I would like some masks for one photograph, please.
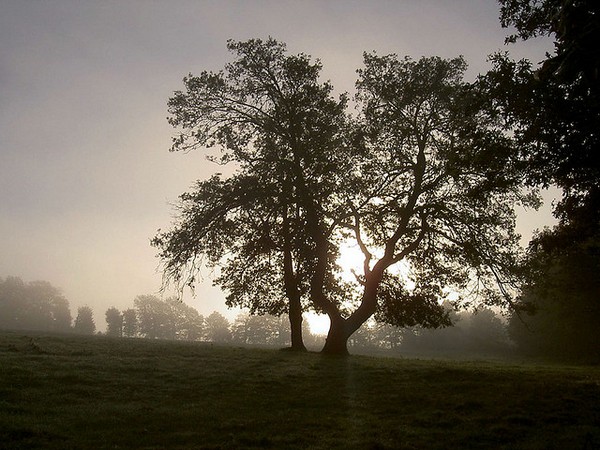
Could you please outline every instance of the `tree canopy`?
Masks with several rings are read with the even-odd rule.
[[[563,190],[563,198],[556,210],[557,215],[567,220],[571,210],[588,201],[588,196],[599,189],[600,169],[599,145],[600,135],[600,5],[592,0],[560,0],[526,1],[501,0],[501,21],[504,26],[514,26],[518,32],[508,40],[527,39],[541,35],[547,35],[554,39],[554,54],[548,54],[539,68],[526,60],[514,61],[506,54],[494,55],[494,69],[487,75],[491,88],[490,96],[500,104],[520,142],[524,158],[528,163],[530,180],[544,185],[555,184]]]
[[[379,319],[399,326],[418,324],[436,326],[448,324],[440,303],[452,291],[472,294],[489,304],[504,305],[512,301],[512,289],[518,286],[518,237],[514,231],[514,204],[536,204],[536,198],[522,189],[521,172],[517,159],[513,158],[514,141],[503,131],[503,123],[480,95],[480,85],[463,82],[466,64],[462,58],[447,60],[436,57],[415,60],[389,55],[365,54],[364,67],[359,72],[357,97],[362,113],[358,121],[366,151],[357,179],[361,188],[348,197],[346,206],[351,215],[339,224],[358,245],[364,256],[364,271],[356,280],[362,289],[358,307],[342,321],[342,336],[349,336],[375,312]],[[400,262],[404,263],[405,271],[388,270]],[[334,316],[332,324],[340,319]]]

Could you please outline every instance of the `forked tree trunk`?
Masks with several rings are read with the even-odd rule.
[[[377,298],[377,290],[382,278],[383,270],[372,271],[367,277],[361,303],[355,312],[348,319],[343,319],[339,314],[336,316],[329,315],[331,324],[322,353],[334,355],[348,355],[347,343],[349,338],[355,332],[375,313]]]
[[[326,340],[325,344],[322,350],[322,353],[332,355],[348,355],[347,342],[350,336],[346,330],[346,320],[341,318],[335,320],[331,320],[329,331]]]

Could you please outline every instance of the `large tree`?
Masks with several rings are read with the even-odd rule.
[[[356,308],[348,312],[346,304],[337,304],[315,291],[312,299],[330,316],[331,326],[324,351],[344,354],[347,340],[374,313],[378,319],[398,326],[421,324],[432,327],[449,324],[448,318],[439,302],[451,293],[471,291],[470,299],[497,305],[510,304],[518,279],[518,237],[514,231],[516,203],[536,205],[536,198],[522,190],[520,167],[513,159],[513,141],[505,132],[494,110],[481,97],[479,83],[469,84],[463,81],[466,64],[462,58],[447,60],[435,57],[417,60],[366,53],[364,68],[359,71],[357,99],[362,111],[360,119],[366,153],[356,179],[357,187],[353,194],[346,193],[345,212],[347,219],[339,221],[338,229],[348,231],[364,255],[363,271],[357,277],[360,293]],[[393,269],[400,264],[403,270]]]
[[[523,160],[528,163],[527,173],[530,182],[544,186],[555,185],[562,189],[563,197],[555,206],[554,212],[560,223],[552,229],[541,232],[531,243],[529,251],[530,276],[520,306],[530,312],[536,310],[534,317],[514,317],[512,329],[521,344],[526,341],[541,352],[554,355],[567,354],[573,355],[594,354],[592,342],[596,337],[597,319],[598,299],[596,277],[582,278],[582,274],[597,266],[598,231],[600,222],[600,5],[594,0],[500,0],[502,25],[515,27],[516,33],[507,39],[511,42],[545,36],[554,40],[554,49],[538,67],[527,60],[515,62],[506,54],[494,56],[494,68],[486,76],[491,99],[498,103],[520,145]],[[534,333],[527,337],[527,327],[520,325],[522,319]]]
[[[351,121],[345,114],[346,99],[333,100],[329,83],[318,83],[319,63],[312,64],[307,56],[285,57],[281,43],[256,41],[228,44],[239,56],[223,73],[186,78],[187,93],[178,93],[170,100],[171,122],[185,130],[175,140],[174,149],[190,149],[209,144],[220,144],[224,161],[236,161],[239,170],[227,180],[215,177],[199,184],[195,193],[183,195],[180,220],[172,231],[158,235],[153,243],[161,248],[167,275],[177,280],[194,275],[201,256],[207,256],[206,263],[223,267],[223,276],[216,281],[229,291],[228,302],[266,312],[276,304],[292,311],[301,298],[308,298],[315,310],[327,313],[332,324],[323,351],[329,353],[347,353],[347,340],[371,315],[395,325],[418,324],[437,326],[449,323],[440,301],[452,290],[476,287],[481,298],[495,305],[511,301],[510,290],[516,280],[517,237],[514,232],[514,203],[535,201],[521,190],[519,167],[512,162],[513,140],[503,132],[498,116],[480,96],[479,84],[468,85],[462,79],[466,64],[462,59],[424,58],[418,61],[390,56],[365,55],[365,66],[360,72],[357,101],[362,113]],[[364,264],[353,285],[347,287],[339,276],[337,262],[340,246],[351,240],[363,251]],[[291,313],[292,330],[299,324]],[[393,270],[401,264],[406,270]]]
[[[338,191],[338,186],[344,183],[344,167],[350,168],[350,159],[344,151],[343,141],[346,137],[345,97],[333,98],[331,84],[319,81],[320,63],[302,54],[290,56],[285,53],[285,45],[269,39],[243,42],[229,41],[227,48],[237,56],[221,73],[206,72],[184,78],[185,91],[176,92],[169,102],[170,123],[180,130],[171,150],[186,151],[216,145],[221,149],[220,163],[232,162],[236,168],[234,174],[226,178],[220,175],[198,182],[193,192],[182,195],[180,221],[171,231],[159,234],[152,242],[161,249],[167,279],[193,285],[200,264],[220,268],[221,275],[214,281],[227,292],[227,305],[250,308],[251,313],[290,314],[292,348],[302,350],[302,312],[305,308],[309,286],[307,281],[312,270],[314,242],[310,226],[319,220],[314,217],[324,208],[328,197]],[[335,248],[327,248],[326,252],[335,252]]]

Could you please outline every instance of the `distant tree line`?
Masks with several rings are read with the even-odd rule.
[[[409,356],[448,357],[495,357],[508,356],[514,352],[515,344],[510,340],[505,323],[494,311],[488,308],[482,308],[473,312],[462,311],[457,313],[447,304],[444,305],[453,325],[447,327],[434,329],[418,326],[400,328],[377,322],[373,320],[366,323],[350,338],[349,345],[353,350],[372,351],[382,351]]]
[[[117,337],[136,337],[152,339],[187,340],[242,345],[259,345],[281,347],[290,346],[291,333],[289,319],[285,316],[240,314],[231,322],[217,311],[204,318],[193,308],[174,298],[163,299],[152,295],[140,295],[134,301],[134,307],[120,312],[115,306],[106,310],[107,335]],[[433,329],[417,326],[402,328],[370,321],[364,324],[350,339],[349,348],[365,352],[386,352],[409,355],[444,356],[453,357],[462,356],[505,356],[515,349],[515,344],[510,340],[505,322],[490,308],[482,308],[473,312],[457,312],[447,303],[443,305],[453,325],[439,329]],[[305,342],[309,348],[316,348],[323,343],[324,336],[313,335],[305,320],[303,333]]]
[[[162,299],[153,295],[140,295],[135,298],[133,307],[121,311],[115,307],[108,308],[105,314],[106,324],[106,335],[117,337],[138,337],[152,339],[160,339],[202,341],[255,345],[285,346],[290,344],[290,327],[288,318],[269,315],[251,315],[247,313],[241,314],[232,323],[220,313],[214,312],[206,317],[201,316],[196,309],[174,298]],[[60,290],[46,281],[37,281],[26,283],[19,277],[8,277],[4,279],[0,278],[0,329],[13,330],[28,330],[62,332],[70,332],[89,335],[97,333],[92,307],[87,306],[78,307],[76,318],[72,317],[69,301],[61,294]],[[308,345],[315,345],[317,338],[311,334],[309,327],[305,321],[303,329]]]
[[[545,303],[535,315],[521,319],[516,313],[503,320],[493,309],[481,308],[473,312],[457,311],[448,303],[442,305],[451,325],[443,328],[433,329],[421,326],[398,327],[372,320],[368,321],[351,336],[347,346],[358,352],[386,352],[405,356],[458,357],[498,357],[514,355],[551,357],[582,356],[573,352],[573,343],[577,343],[577,348],[592,354],[596,343],[591,341],[595,331],[586,328],[589,320],[579,317],[580,327],[568,327],[569,322],[561,314],[567,315],[567,307],[582,315],[591,310],[583,303],[577,304],[579,298],[575,293],[561,292],[559,288],[566,277],[580,284],[579,291],[588,284],[591,291],[598,281],[589,272],[598,266],[585,261],[572,261],[572,269],[562,268],[547,284],[545,296],[555,295],[556,300]],[[205,318],[194,308],[174,298],[162,299],[153,295],[140,295],[134,299],[133,307],[121,311],[115,307],[108,308],[105,314],[107,336],[213,342],[225,344],[285,347],[291,344],[290,322],[287,316],[240,314],[231,322],[219,312],[213,312]],[[92,309],[88,306],[79,307],[74,321],[71,314],[68,301],[59,290],[46,281],[25,282],[16,276],[0,280],[0,329],[66,332],[91,335],[97,332]],[[312,334],[308,324],[303,321],[303,333],[305,344],[311,349],[322,345],[324,337]],[[572,305],[561,300],[570,296]]]
[[[81,334],[94,334],[96,327],[93,318],[93,310],[88,306],[80,307],[74,322],[71,314],[69,302],[58,289],[46,281],[37,281],[26,283],[19,277],[8,277],[4,279],[0,278],[0,328],[15,330],[33,330],[63,332],[73,332]]]
[[[121,312],[115,306],[106,310],[107,335],[117,337],[138,337],[152,339],[182,340],[255,345],[286,346],[290,344],[290,327],[288,317],[278,317],[271,315],[252,315],[243,312],[232,323],[225,317],[216,311],[205,317],[199,314],[197,310],[174,297],[163,299],[153,295],[140,295],[134,299],[134,306]],[[318,339],[311,334],[307,324],[303,330],[309,345]]]

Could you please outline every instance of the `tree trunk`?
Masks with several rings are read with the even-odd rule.
[[[375,313],[377,301],[377,290],[382,278],[383,270],[378,270],[370,273],[367,277],[365,287],[360,306],[349,318],[345,319],[340,316],[335,316],[329,315],[331,323],[328,335],[322,353],[336,355],[348,355],[347,343],[352,334],[356,331]]]
[[[303,320],[300,299],[300,295],[295,295],[289,298],[290,303],[289,306],[289,317],[291,332],[291,350],[300,352],[307,350],[303,342],[302,327]]]
[[[336,319],[330,318],[331,322],[330,327],[322,353],[332,355],[340,355],[345,356],[349,354],[347,347],[347,341],[351,334],[348,334],[346,324],[346,320],[340,317]]]
[[[290,323],[291,335],[291,351],[307,351],[303,342],[302,329],[302,325],[303,319],[302,314],[301,295],[298,288],[298,283],[297,274],[294,269],[293,258],[290,241],[291,239],[289,232],[287,215],[285,214],[283,227],[284,243],[283,255],[284,257],[284,283],[286,295],[289,301],[288,314]]]

